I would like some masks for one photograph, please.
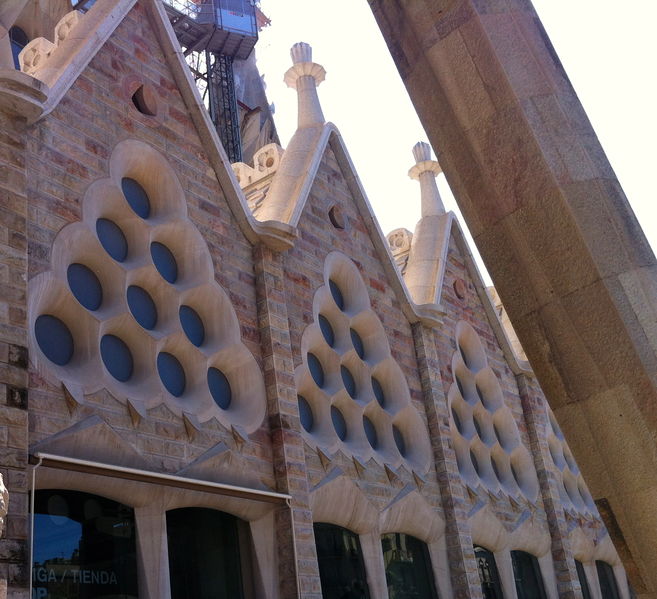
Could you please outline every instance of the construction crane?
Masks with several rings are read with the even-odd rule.
[[[211,118],[231,162],[240,162],[242,158],[239,116],[233,73],[233,59],[247,59],[258,40],[258,25],[256,17],[256,2],[249,0],[163,0],[166,11]]]

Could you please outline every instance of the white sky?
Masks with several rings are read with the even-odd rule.
[[[265,76],[269,101],[275,104],[275,119],[282,145],[286,146],[296,126],[296,93],[282,82],[283,74],[291,64],[289,48],[298,41],[308,42],[313,48],[313,60],[324,66],[328,75],[318,90],[325,118],[338,126],[384,234],[399,226],[413,230],[419,216],[419,185],[408,178],[407,171],[413,164],[411,148],[418,141],[427,140],[369,8],[365,0],[261,0],[261,8],[273,23],[262,32],[256,48],[260,70]],[[657,11],[656,0],[631,0],[626,4],[604,0],[534,0],[534,4],[625,191],[653,247],[657,247],[657,212],[652,170],[657,169],[655,97],[657,90],[657,37],[654,33]],[[448,209],[458,210],[443,175],[439,176],[439,188]]]

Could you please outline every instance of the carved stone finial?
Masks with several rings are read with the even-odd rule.
[[[298,98],[298,128],[324,124],[324,119],[316,88],[324,79],[326,72],[322,66],[312,61],[312,49],[308,44],[301,42],[294,45],[291,49],[291,54],[294,65],[285,73],[284,80],[288,86],[297,90]]]
[[[429,161],[431,158],[431,148],[429,144],[425,142],[421,142],[416,143],[412,150],[416,163],[420,163],[424,161]]]
[[[299,42],[294,44],[290,50],[290,53],[294,64],[297,64],[307,62],[312,62],[312,47],[308,44],[304,42]]]
[[[413,148],[413,153],[416,163],[408,172],[410,178],[420,181],[421,188],[422,217],[439,215],[445,213],[445,209],[437,187],[435,179],[442,170],[438,162],[431,159],[431,147],[426,142],[418,142]]]

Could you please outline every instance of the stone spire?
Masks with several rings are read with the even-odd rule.
[[[409,171],[409,176],[419,181],[421,188],[421,217],[417,223],[412,238],[404,279],[414,302],[419,305],[438,303],[443,279],[445,261],[451,232],[451,217],[446,212],[436,184],[436,176],[442,171],[437,161],[431,160],[431,148],[427,143],[419,142],[412,148],[416,163]]]
[[[426,142],[418,142],[413,148],[413,154],[417,163],[409,170],[409,177],[419,181],[421,188],[421,216],[423,217],[440,215],[445,213],[445,209],[437,187],[436,180],[437,175],[443,171],[437,161],[431,160],[431,147]]]
[[[312,62],[312,47],[304,42],[299,42],[292,47],[290,52],[294,65],[285,73],[284,80],[288,87],[297,89],[298,99],[298,128],[321,125],[325,122],[316,88],[324,79],[326,74],[324,68],[319,64]]]

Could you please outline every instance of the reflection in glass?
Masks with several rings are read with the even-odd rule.
[[[244,595],[242,581],[238,519],[226,513],[204,508],[183,508],[168,511],[166,515],[169,559],[169,571],[171,590],[171,599],[242,599]]]
[[[474,546],[475,558],[477,562],[482,589],[482,594],[485,599],[503,599],[503,595],[498,572],[494,556],[492,552],[485,548],[480,546]]]
[[[426,544],[412,536],[400,533],[390,533],[382,536],[382,548],[384,560],[389,599],[436,599],[437,597],[428,550]]]
[[[19,26],[14,26],[9,29],[9,36],[14,64],[16,70],[20,70],[19,55],[22,50],[29,42],[29,40],[25,32]]]
[[[369,599],[369,593],[359,540],[357,534],[333,524],[314,524],[314,530],[323,599]]]
[[[518,599],[546,599],[546,597],[539,565],[536,557],[523,551],[515,550],[511,553],[515,582]]]
[[[42,599],[95,599],[108,597],[126,599],[137,599],[138,595],[134,514],[132,509],[119,503],[97,496],[79,492],[59,490],[40,490],[35,492],[34,539],[33,596]]]
[[[604,599],[620,599],[620,596],[617,585],[612,566],[605,562],[598,560],[595,562],[598,575],[602,597]]]
[[[583,599],[591,599],[591,595],[583,564],[579,561],[575,560],[576,569],[579,581],[581,586],[582,594]]]

